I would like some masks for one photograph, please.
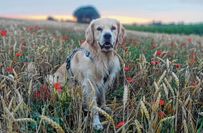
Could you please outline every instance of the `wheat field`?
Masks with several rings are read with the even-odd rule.
[[[82,108],[82,94],[81,87],[69,88],[67,85],[63,86],[57,83],[53,86],[47,83],[46,78],[46,74],[52,74],[65,60],[67,56],[74,48],[79,47],[84,40],[84,31],[87,26],[81,24],[38,21],[35,22],[29,21],[4,19],[0,17],[0,119],[0,133],[66,133],[88,133],[93,132],[97,133],[101,132],[112,133],[192,133],[202,133],[203,131],[203,64],[203,37],[195,35],[186,36],[182,35],[157,34],[132,31],[127,31],[127,37],[125,45],[120,46],[118,53],[122,62],[123,69],[113,85],[107,94],[107,105],[113,110],[110,114],[98,108],[102,121],[103,126],[105,127],[103,131],[95,131],[92,127],[92,116],[91,112],[84,112]],[[28,67],[32,62],[37,68],[31,72],[28,72]],[[123,84],[124,79],[128,84]]]

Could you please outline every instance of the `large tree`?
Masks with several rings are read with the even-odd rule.
[[[77,18],[77,22],[82,23],[88,23],[92,21],[92,20],[100,17],[100,15],[96,9],[94,7],[90,6],[83,6],[81,7],[80,7],[74,11],[73,16]]]

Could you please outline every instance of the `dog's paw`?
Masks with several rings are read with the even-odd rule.
[[[94,122],[93,124],[93,128],[96,130],[103,130],[103,126],[100,122],[98,123]]]
[[[98,115],[95,115],[93,119],[93,128],[96,130],[102,130],[103,129],[103,125],[101,123]]]

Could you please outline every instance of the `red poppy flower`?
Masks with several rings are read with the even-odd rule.
[[[184,42],[182,43],[181,43],[180,47],[186,47],[187,45],[188,44]]]
[[[6,70],[6,72],[11,73],[13,73],[13,67],[7,67]]]
[[[156,61],[155,63],[156,65],[160,64],[160,61]]]
[[[159,111],[158,114],[159,118],[161,119],[165,117],[166,115],[163,111]]]
[[[159,103],[161,107],[162,106],[165,104],[165,101],[161,99],[160,99]]]
[[[62,35],[62,40],[65,41],[69,40],[69,36],[68,35],[64,35],[63,37]]]
[[[128,70],[129,72],[131,68],[129,66],[125,66],[124,69],[124,71],[128,72]]]
[[[42,95],[43,100],[45,100],[49,99],[51,94],[50,95],[50,91],[47,85],[45,84],[43,84],[42,86],[41,84],[40,91],[43,96]]]
[[[37,99],[41,98],[40,97],[40,91],[35,91],[34,93],[34,97]]]
[[[51,95],[50,91],[47,85],[45,84],[43,84],[41,85],[39,90],[34,91],[34,95],[33,95],[36,101],[37,100],[46,100],[50,99]]]
[[[152,66],[153,65],[157,65],[161,63],[158,61],[151,61]]]
[[[179,69],[181,68],[181,64],[175,64],[175,66],[178,70]]]
[[[192,38],[188,38],[187,41],[190,43],[192,43]]]
[[[130,77],[125,78],[127,79],[128,83],[133,83],[134,81],[134,79]]]
[[[6,37],[7,35],[7,31],[5,30],[0,30],[0,33],[2,37]]]
[[[156,56],[162,56],[162,51],[161,50],[157,50],[156,52]]]
[[[26,30],[30,32],[34,32],[41,29],[39,26],[29,26],[25,28],[27,29]]]
[[[152,66],[153,65],[156,65],[156,62],[155,61],[151,61]]]
[[[60,83],[58,82],[54,84],[54,86],[55,90],[59,92],[60,94],[62,91],[62,87]]]
[[[125,121],[120,121],[122,122],[119,122],[116,126],[117,129],[123,126],[124,124],[125,126]]]
[[[23,55],[22,53],[16,53],[16,57],[19,57]]]

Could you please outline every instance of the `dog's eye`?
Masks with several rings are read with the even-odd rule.
[[[116,30],[116,28],[117,27],[113,26],[112,25],[111,30]]]
[[[101,27],[97,27],[97,31],[102,31],[103,29]]]

